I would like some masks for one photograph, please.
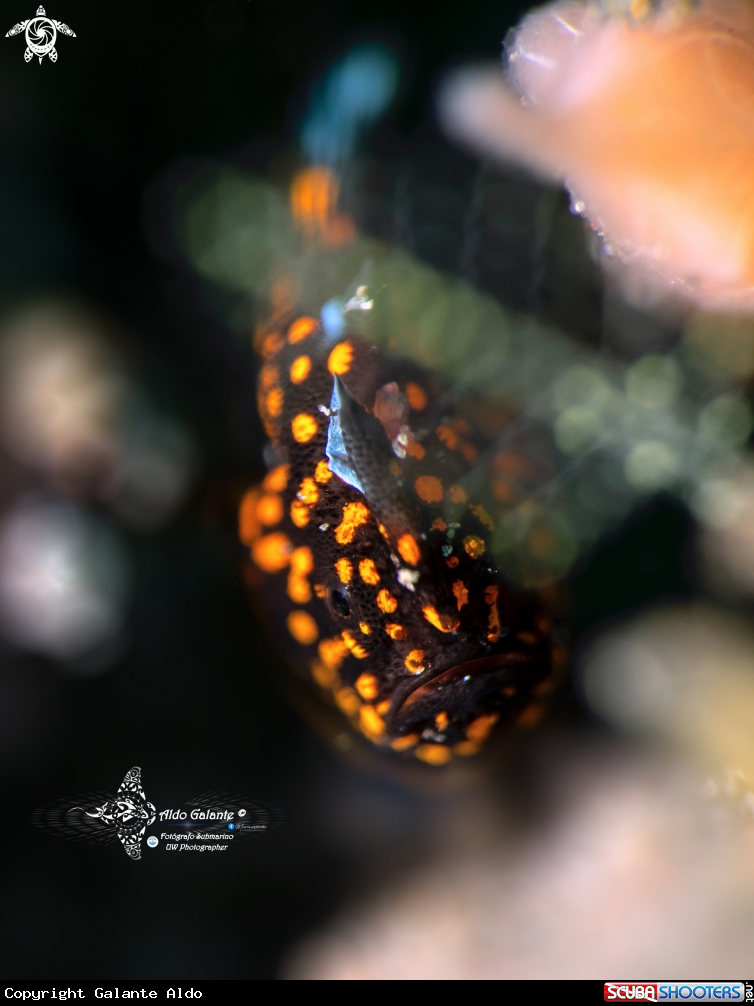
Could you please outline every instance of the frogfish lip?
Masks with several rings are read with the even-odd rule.
[[[533,662],[536,656],[530,651],[515,650],[490,655],[456,664],[442,671],[428,680],[419,681],[416,686],[396,707],[389,718],[396,725],[416,722],[421,719],[434,716],[436,712],[448,707],[457,707],[463,696],[467,697],[463,704],[488,692],[509,683],[515,683],[519,676],[516,671]]]

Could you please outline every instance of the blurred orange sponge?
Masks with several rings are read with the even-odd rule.
[[[639,23],[628,18],[606,18],[597,8],[580,3],[558,3],[530,13],[509,41],[509,87],[495,74],[465,71],[447,87],[442,106],[447,127],[457,135],[504,158],[523,162],[540,174],[566,182],[576,206],[603,235],[610,249],[621,259],[636,262],[701,302],[732,307],[754,308],[754,6],[745,0],[707,0],[691,11],[665,10]]]

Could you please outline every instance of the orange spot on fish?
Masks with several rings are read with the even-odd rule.
[[[423,411],[426,407],[428,402],[428,398],[426,393],[421,386],[413,382],[408,382],[405,387],[405,393],[411,408],[416,411]]]
[[[417,542],[414,536],[410,534],[404,534],[399,539],[397,543],[397,549],[404,561],[412,565],[417,565],[420,559],[420,550]]]
[[[369,655],[368,651],[356,640],[350,630],[344,630],[342,634],[342,638],[350,652],[358,659],[366,659]]]
[[[340,635],[336,637],[322,640],[319,645],[318,650],[319,657],[325,665],[329,668],[337,671],[340,667],[348,652],[348,648]]]
[[[402,625],[395,623],[390,623],[385,625],[385,630],[392,640],[401,641],[405,635],[405,631]]]
[[[443,519],[438,517],[434,519],[432,523],[431,528],[443,532],[447,530],[447,525]]]
[[[441,766],[447,764],[452,758],[452,754],[448,747],[440,744],[424,744],[417,747],[415,753],[416,757],[427,764],[434,766]]]
[[[310,517],[309,507],[302,500],[294,499],[291,504],[290,509],[290,516],[292,521],[296,527],[303,528],[308,525]]]
[[[299,443],[308,443],[316,434],[318,429],[316,420],[310,415],[305,413],[300,413],[293,418],[291,428],[294,439]]]
[[[319,634],[316,622],[310,614],[301,610],[295,610],[290,613],[287,619],[287,626],[288,630],[295,640],[301,645],[312,645],[317,639]]]
[[[422,608],[425,619],[432,625],[440,631],[444,633],[455,631],[460,624],[460,620],[456,617],[438,613],[434,606],[426,606]]]
[[[300,384],[308,377],[311,371],[311,360],[309,356],[304,355],[295,359],[291,365],[289,373],[290,379],[293,384]]]
[[[356,229],[353,222],[349,216],[338,210],[339,182],[337,175],[326,166],[316,165],[302,169],[295,175],[290,187],[290,201],[291,213],[296,224],[310,240],[319,240],[325,247],[334,248],[340,247],[353,240],[356,234]]]
[[[252,558],[255,564],[263,571],[272,574],[284,570],[288,565],[292,548],[289,540],[286,535],[280,532],[276,532],[257,539],[252,546]]]
[[[378,684],[376,676],[368,672],[363,672],[358,678],[355,683],[355,687],[360,696],[366,701],[370,701],[376,698],[378,694]]]
[[[269,416],[273,418],[279,417],[282,411],[284,400],[284,394],[282,388],[272,388],[265,397],[265,408]]]
[[[470,741],[462,741],[455,745],[452,750],[455,755],[466,757],[476,755],[481,749],[481,744]]]
[[[263,340],[260,351],[263,358],[268,359],[276,355],[281,350],[284,345],[284,340],[279,333],[271,333]]]
[[[350,544],[354,539],[357,528],[367,522],[369,515],[369,510],[365,505],[359,502],[347,503],[343,508],[343,516],[340,524],[336,527],[334,532],[336,541],[340,544]]]
[[[394,739],[391,743],[391,747],[394,751],[398,752],[410,749],[416,745],[419,739],[419,733],[413,733],[408,735]]]
[[[261,497],[257,505],[257,517],[262,524],[269,526],[273,526],[279,523],[284,514],[282,498],[276,494],[268,494]]]
[[[359,572],[362,580],[369,585],[376,585],[380,580],[380,575],[373,560],[368,558],[360,561],[359,566]]]
[[[335,562],[335,568],[341,583],[346,584],[350,583],[353,575],[353,569],[352,564],[349,559],[342,557]]]
[[[463,545],[466,552],[471,558],[476,559],[480,557],[485,552],[485,543],[483,539],[478,536],[472,535],[468,535],[463,540]]]
[[[462,607],[468,603],[468,590],[463,581],[459,580],[453,583],[452,588],[454,596],[456,597],[458,610],[460,611]]]
[[[451,556],[446,559],[446,565],[452,569],[456,568],[459,564],[459,559],[455,556]]]
[[[398,603],[396,599],[388,590],[383,588],[377,595],[377,604],[380,610],[386,613],[390,613],[395,612],[398,606]]]
[[[332,477],[332,473],[329,468],[328,460],[323,460],[318,462],[315,471],[314,479],[318,483],[323,484],[329,481]]]
[[[372,631],[368,623],[362,621],[359,624],[360,631],[365,635],[370,635]]]
[[[467,728],[466,733],[467,739],[473,742],[480,743],[487,739],[499,717],[499,713],[492,713],[482,715],[471,722]]]
[[[307,316],[303,316],[293,322],[288,331],[288,343],[295,344],[307,338],[316,328],[318,323],[314,318]]]
[[[316,683],[321,687],[328,690],[332,689],[337,685],[338,681],[337,673],[333,670],[325,665],[319,660],[314,659],[311,663],[310,668],[312,676]]]
[[[423,650],[418,648],[411,651],[406,657],[404,661],[404,665],[412,674],[419,674],[425,670],[424,661],[425,654]]]
[[[359,711],[359,725],[363,733],[371,739],[377,739],[383,734],[385,726],[384,721],[373,707],[369,705],[363,705]]]
[[[306,504],[310,508],[315,506],[319,499],[319,490],[314,480],[309,477],[305,477],[302,481],[297,494],[297,498]]]
[[[328,358],[327,365],[331,374],[336,375],[344,375],[349,371],[353,360],[354,352],[352,343],[348,341],[343,341],[334,347]]]
[[[314,565],[314,561],[311,549],[307,545],[294,549],[290,556],[290,566],[292,571],[299,575],[307,575],[312,572]]]
[[[334,697],[337,705],[347,716],[354,716],[358,711],[361,704],[361,701],[355,691],[351,688],[343,688],[336,691]]]
[[[262,488],[268,492],[283,492],[287,486],[289,474],[289,465],[282,464],[269,471],[262,483]]]
[[[449,723],[449,717],[447,711],[442,711],[436,715],[435,720],[435,725],[437,730],[441,732],[445,730]]]
[[[415,440],[410,440],[405,444],[405,449],[408,454],[418,460],[422,460],[426,454],[426,450],[420,443]]]
[[[439,478],[427,475],[418,477],[415,481],[414,486],[417,493],[422,500],[429,503],[442,501],[444,493],[442,483]]]
[[[450,450],[454,450],[459,446],[460,440],[458,436],[449,426],[441,425],[436,428],[435,432],[438,437]]]
[[[449,496],[452,502],[456,504],[467,502],[468,496],[461,486],[457,485],[452,485],[449,490]]]
[[[288,596],[295,604],[307,604],[311,599],[312,595],[311,588],[308,581],[305,576],[298,575],[293,570],[288,575],[287,592]]]

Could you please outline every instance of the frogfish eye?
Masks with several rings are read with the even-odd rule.
[[[343,618],[349,618],[351,611],[350,605],[346,596],[341,590],[333,589],[330,595],[331,604],[336,614]]]

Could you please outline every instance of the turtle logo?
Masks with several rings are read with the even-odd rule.
[[[72,37],[76,37],[74,32],[65,24],[47,17],[44,7],[40,5],[37,10],[34,18],[16,24],[6,33],[6,37],[13,36],[25,31],[27,46],[23,57],[28,64],[34,56],[39,56],[40,65],[47,54],[52,62],[56,62],[58,57],[55,45],[58,32]]]

